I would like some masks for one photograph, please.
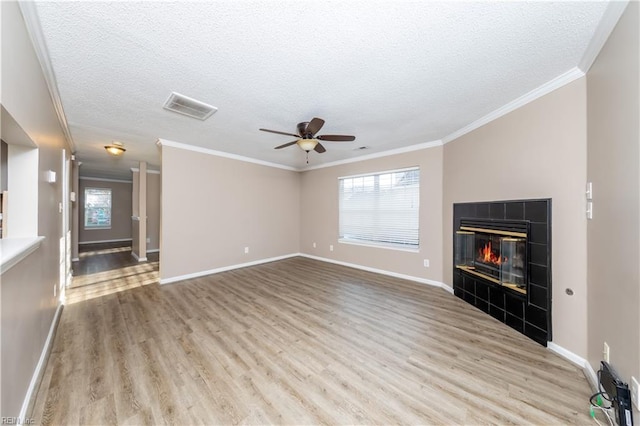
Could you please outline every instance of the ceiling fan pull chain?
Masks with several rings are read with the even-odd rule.
[[[309,164],[308,157],[309,151],[306,151],[306,163]]]

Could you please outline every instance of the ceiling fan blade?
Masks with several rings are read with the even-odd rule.
[[[316,134],[322,127],[325,123],[324,120],[316,117],[311,120],[308,124],[306,128],[306,132],[311,134],[312,136]]]
[[[301,136],[296,134],[278,131],[277,131],[266,129],[261,128],[258,130],[263,131],[278,134],[291,136],[299,138],[301,138]]]
[[[296,140],[276,147],[273,149],[279,149],[284,148],[295,144],[299,141]]]
[[[317,139],[327,141],[337,142],[346,141],[351,141],[355,140],[355,136],[341,135],[321,135],[317,137]]]
[[[318,142],[314,148],[314,152],[315,151],[318,153],[323,153],[327,150],[319,143]]]

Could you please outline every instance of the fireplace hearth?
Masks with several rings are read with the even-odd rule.
[[[545,346],[551,337],[551,199],[454,204],[454,294]]]

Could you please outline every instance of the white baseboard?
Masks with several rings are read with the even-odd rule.
[[[442,283],[441,284],[441,288],[442,288],[446,291],[453,295],[454,293],[454,291],[452,287],[447,285],[448,284]]]
[[[453,289],[447,285],[441,282],[424,278],[384,270],[365,266],[336,260],[302,253],[300,253],[299,256],[344,266],[380,274],[408,280],[442,288],[452,294],[453,294]]]
[[[590,363],[586,362],[586,366],[583,369],[583,371],[592,388],[592,390],[597,391],[598,391],[599,385],[597,375],[590,364]]]
[[[558,345],[553,342],[548,342],[547,348],[552,351],[571,362],[582,369],[585,376],[594,390],[598,389],[598,381],[597,376],[595,372],[590,364],[587,360],[572,352]]]
[[[258,260],[245,263],[232,265],[199,272],[177,276],[168,278],[160,279],[159,284],[168,284],[193,278],[201,277],[231,270],[277,261],[299,256],[300,256],[299,252],[291,254]]]
[[[150,249],[152,250],[147,250],[147,253],[156,253],[160,251],[160,249]]]
[[[36,386],[38,385],[45,370],[46,364],[53,342],[53,337],[55,334],[64,305],[60,304],[57,308],[52,321],[48,335],[43,347],[40,357],[33,374],[18,417],[18,418],[22,420],[26,419],[28,410],[32,399],[37,391]]]
[[[453,295],[453,289],[449,286],[441,282],[424,278],[403,274],[365,266],[311,255],[302,253],[293,253],[286,255],[263,259],[245,263],[232,265],[204,271],[167,278],[160,279],[160,284],[168,284],[189,279],[218,273],[240,268],[262,264],[299,256],[326,262],[354,268],[389,276],[395,277],[442,288]]]
[[[131,254],[134,259],[139,262],[143,262],[148,260],[147,257],[139,257],[136,253],[132,251]]]
[[[114,239],[108,240],[90,241],[86,241],[80,242],[77,244],[81,245],[92,244],[103,243],[122,242],[132,241],[132,238],[126,238],[124,239]]]

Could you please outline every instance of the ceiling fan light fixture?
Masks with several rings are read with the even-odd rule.
[[[104,147],[108,153],[114,156],[119,156],[123,154],[126,150],[121,142],[113,141],[112,144],[108,145]]]
[[[297,142],[298,146],[305,151],[310,151],[314,149],[318,143],[318,139],[299,139]]]

